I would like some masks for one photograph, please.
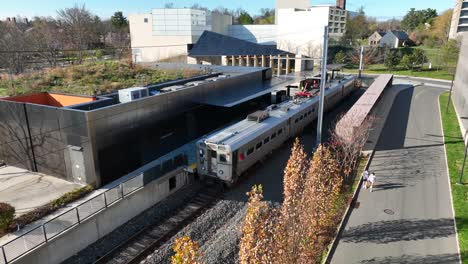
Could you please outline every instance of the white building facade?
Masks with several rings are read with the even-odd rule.
[[[450,31],[449,36],[450,39],[456,39],[459,35],[459,34],[464,32],[468,32],[468,0],[457,0],[457,2],[453,12]]]
[[[223,34],[227,34],[228,26],[232,24],[232,17],[220,14],[202,10],[190,9],[153,9],[151,14],[134,14],[129,16],[130,31],[131,39],[132,54],[134,62],[148,62],[169,60],[178,58],[183,61],[187,54],[188,49],[190,45],[194,44],[205,30],[212,31]]]

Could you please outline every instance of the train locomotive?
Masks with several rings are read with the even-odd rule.
[[[202,138],[196,143],[197,159],[197,172],[201,179],[214,178],[229,186],[236,182],[242,174],[257,162],[283,144],[286,140],[299,134],[306,126],[316,119],[318,115],[319,98],[316,93],[313,97],[307,96],[297,97],[278,104],[271,105],[264,110],[258,111],[249,115],[243,120]],[[341,79],[329,82],[325,92],[325,111],[331,109],[355,89],[354,76],[348,75]]]

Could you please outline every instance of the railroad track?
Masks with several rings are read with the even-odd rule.
[[[217,203],[221,198],[223,192],[223,188],[215,184],[211,185],[207,185],[201,189],[199,193],[188,203],[179,208],[173,215],[162,222],[154,224],[142,229],[134,235],[117,246],[105,255],[96,260],[93,264],[131,264],[140,262],[153,252],[195,219]]]

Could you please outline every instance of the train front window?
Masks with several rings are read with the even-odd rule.
[[[212,158],[216,158],[217,156],[217,152],[212,150],[211,152],[211,156]]]
[[[249,155],[253,153],[254,152],[254,148],[252,147],[247,150],[247,155]]]
[[[227,162],[227,158],[225,154],[220,154],[219,157],[219,162],[227,163],[225,162]]]

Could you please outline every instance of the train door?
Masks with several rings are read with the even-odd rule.
[[[217,151],[211,149],[210,152],[210,161],[209,168],[208,168],[210,173],[216,175],[217,175]]]

